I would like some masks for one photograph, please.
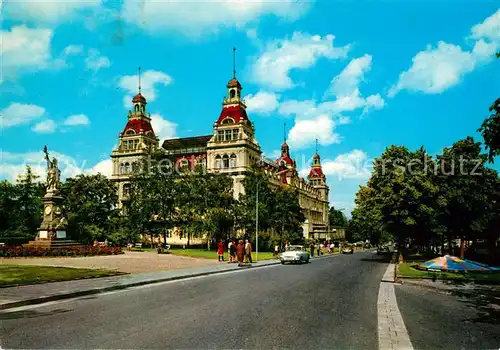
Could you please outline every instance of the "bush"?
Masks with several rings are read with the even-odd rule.
[[[47,249],[35,247],[24,247],[4,246],[0,248],[0,257],[8,258],[11,257],[50,257],[73,256],[86,256],[109,255],[116,255],[124,253],[120,247],[97,247],[89,246],[71,247]]]

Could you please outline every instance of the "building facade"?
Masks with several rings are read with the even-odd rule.
[[[213,125],[213,133],[208,135],[164,140],[161,146],[162,153],[177,167],[190,167],[203,166],[209,172],[225,173],[231,176],[234,182],[233,193],[236,199],[245,191],[242,181],[255,165],[264,170],[270,183],[275,186],[291,186],[298,190],[300,205],[306,217],[303,227],[303,232],[306,239],[330,239],[329,218],[329,188],[322,170],[319,153],[315,152],[309,174],[306,179],[299,177],[296,167],[296,162],[291,158],[289,147],[285,140],[281,146],[281,156],[274,161],[264,157],[255,135],[255,127],[247,115],[245,102],[241,96],[242,86],[234,76],[227,84],[228,93],[222,104],[222,111]],[[146,109],[147,102],[140,91],[132,100],[133,110],[129,111],[127,124],[119,136],[118,146],[112,153],[113,169],[112,180],[117,183],[119,201],[122,207],[127,200],[130,189],[130,181],[134,168],[152,152],[160,149],[160,141],[152,129],[150,116]],[[178,234],[170,235],[170,244],[182,244],[186,241]]]

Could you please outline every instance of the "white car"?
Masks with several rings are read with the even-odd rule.
[[[310,259],[310,255],[303,246],[299,245],[292,245],[287,247],[285,252],[281,253],[280,256],[281,264],[285,264],[286,262],[295,263],[308,263]]]

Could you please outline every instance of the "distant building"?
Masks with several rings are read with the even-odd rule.
[[[221,113],[213,125],[213,134],[207,135],[163,140],[161,147],[166,157],[172,161],[176,167],[205,167],[208,172],[218,172],[230,175],[234,180],[233,192],[236,199],[245,190],[242,181],[254,165],[261,167],[268,176],[269,182],[276,186],[292,186],[298,190],[300,205],[306,218],[302,228],[305,239],[322,239],[329,238],[329,188],[322,170],[319,153],[314,153],[312,166],[306,180],[298,176],[295,160],[291,159],[289,147],[285,140],[281,146],[281,156],[275,160],[270,160],[262,156],[261,148],[255,137],[255,127],[247,115],[245,102],[241,97],[242,86],[234,76],[227,84],[228,97],[224,99]],[[135,167],[153,151],[160,148],[160,140],[155,134],[151,124],[150,114],[146,112],[147,101],[141,93],[139,88],[139,92],[132,100],[133,110],[129,111],[127,124],[119,136],[119,144],[112,153],[113,169],[112,179],[117,183],[120,206],[127,200],[130,189],[130,179]],[[177,229],[169,234],[169,244],[184,244],[188,241]]]

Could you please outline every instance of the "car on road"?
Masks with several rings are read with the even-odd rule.
[[[390,251],[390,250],[388,246],[378,246],[377,250],[377,254],[380,255],[386,254],[391,252]]]
[[[346,245],[342,246],[341,250],[341,254],[353,254],[354,250],[353,246],[351,245]]]
[[[284,252],[280,254],[280,258],[281,264],[284,264],[288,262],[293,263],[308,263],[310,259],[310,255],[302,245],[289,245]]]

